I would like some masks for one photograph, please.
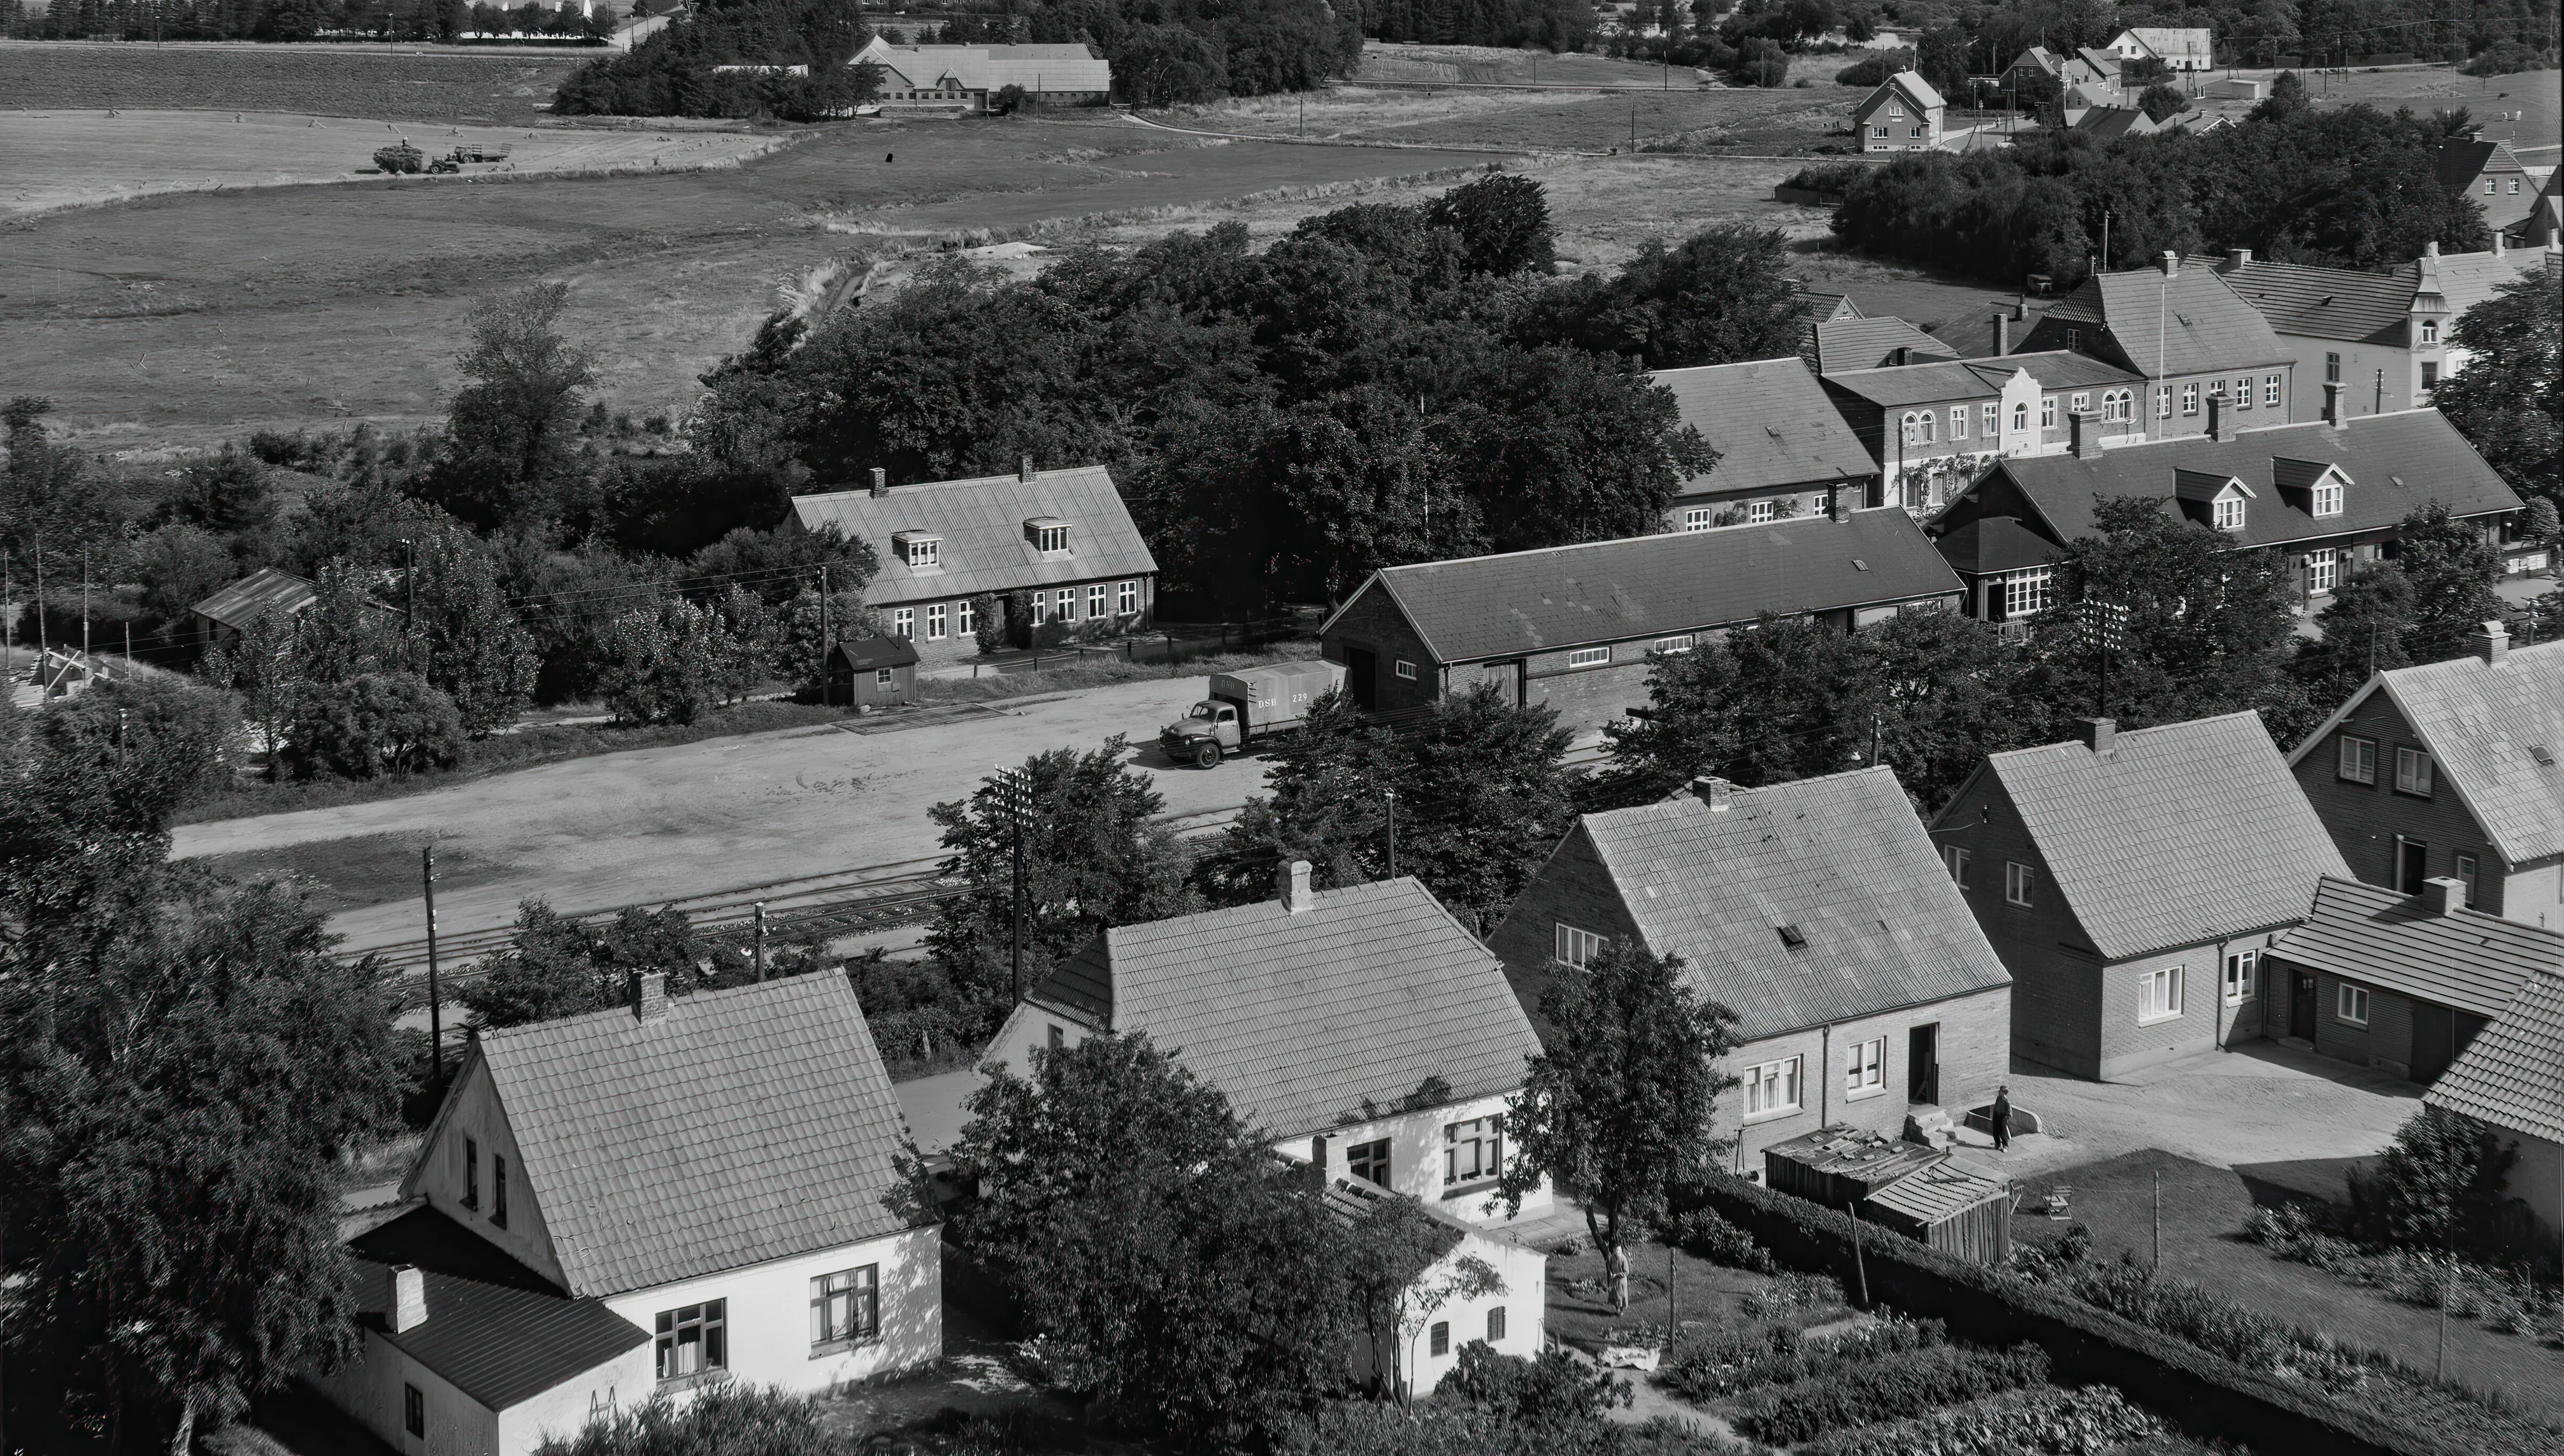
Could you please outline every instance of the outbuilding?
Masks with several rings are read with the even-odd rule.
[[[836,640],[829,651],[825,702],[860,708],[880,708],[910,704],[914,700],[918,654],[913,641],[902,637],[872,637]]]

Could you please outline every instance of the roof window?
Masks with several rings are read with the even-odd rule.
[[[894,538],[896,553],[900,560],[912,570],[940,570],[941,537],[931,532],[917,531],[898,532]]]
[[[1066,553],[1070,548],[1070,522],[1056,518],[1033,518],[1024,522],[1026,540],[1043,554]]]

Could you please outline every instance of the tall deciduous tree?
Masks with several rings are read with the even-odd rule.
[[[2299,641],[2290,667],[2315,712],[2329,713],[2378,672],[2395,670],[2411,663],[2405,644],[2413,620],[2414,594],[2412,583],[2395,564],[2381,562],[2354,570],[2338,584],[2332,600],[2317,617],[2320,636]]]
[[[2493,588],[2502,571],[2502,555],[2481,523],[2452,519],[2445,505],[2435,501],[2409,515],[2398,525],[2396,565],[2412,586],[2412,614],[2404,649],[2413,660],[2426,662],[2444,660],[2466,652],[2468,639],[2484,622],[2501,616],[2507,608]]]
[[[1542,184],[1530,178],[1506,175],[1493,175],[1448,190],[1426,205],[1424,219],[1432,226],[1453,229],[1462,237],[1466,265],[1472,273],[1501,277],[1529,271],[1545,271],[1554,260],[1552,221]]]
[[[570,344],[557,325],[568,296],[565,284],[535,284],[482,302],[470,312],[471,342],[457,361],[470,382],[450,402],[448,455],[428,481],[431,499],[468,521],[484,527],[541,525],[555,515],[563,485],[583,468],[579,423],[587,389],[597,377],[586,353]]]
[[[2451,343],[2468,352],[2467,362],[2433,391],[2433,401],[2516,491],[2524,496],[2541,495],[2564,508],[2564,276],[2551,267],[2529,271],[2462,314],[2450,332]]]
[[[629,976],[636,972],[666,974],[669,994],[689,994],[702,978],[698,968],[703,951],[684,913],[672,909],[652,912],[630,907],[609,925],[598,927],[559,915],[540,899],[523,901],[510,944],[482,962],[479,973],[458,995],[476,1026],[504,1027],[555,1019],[617,1004],[627,993]]]
[[[407,653],[411,668],[450,699],[465,730],[477,736],[512,722],[534,688],[539,660],[534,641],[509,601],[488,549],[461,531],[443,531],[418,540],[404,608],[412,616]]]

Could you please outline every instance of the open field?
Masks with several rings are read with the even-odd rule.
[[[255,109],[338,116],[522,125],[540,116],[560,79],[603,51],[517,50],[335,45],[285,46],[248,43],[210,43],[165,45],[0,41],[0,104],[23,107]]]
[[[2464,77],[2452,67],[2417,67],[2304,78],[2317,104],[2365,102],[2388,110],[2408,105],[2425,115],[2433,109],[2464,106],[2484,126],[2483,137],[2510,141],[2520,148],[2545,148],[2523,159],[2534,165],[2552,165],[2556,160],[2555,149],[2564,139],[2564,72],[2544,71],[2485,78]],[[2523,112],[2520,121],[2493,121],[2492,116],[2501,111]]]
[[[152,194],[349,181],[374,171],[372,151],[403,138],[431,157],[459,146],[509,148],[506,162],[467,164],[461,174],[416,180],[451,186],[473,177],[514,178],[542,173],[590,174],[729,166],[789,143],[792,134],[773,130],[638,130],[622,128],[449,126],[242,111],[24,109],[0,112],[0,152],[11,158],[5,182],[0,180],[0,215],[121,201]]]
[[[1659,84],[1661,71],[1656,65],[1586,54],[1555,55],[1543,50],[1401,43],[1366,42],[1358,80],[1460,83],[1475,85],[1652,86]],[[1699,74],[1686,67],[1671,71],[1673,85],[1697,85]]]
[[[1410,90],[1346,86],[1304,99],[1308,136],[1496,149],[1605,151],[1637,145],[1719,147],[1745,154],[1801,155],[1827,144],[1850,149],[1849,113],[1863,93],[1826,84],[1804,90],[1701,89],[1678,81],[1671,90],[1605,95],[1540,91],[1498,92]],[[1172,123],[1248,134],[1293,135],[1303,124],[1301,97],[1248,99],[1180,109]]]

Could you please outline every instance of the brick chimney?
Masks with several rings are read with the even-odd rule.
[[[2434,916],[2446,916],[2454,910],[2463,908],[2466,896],[2465,882],[2456,877],[2435,877],[2424,882],[2420,898],[2427,913]]]
[[[2179,265],[2179,255],[2176,251],[2167,250],[2161,254],[2161,271],[2166,278],[2177,276]]]
[[[393,1333],[404,1333],[424,1323],[428,1317],[422,1272],[413,1265],[391,1266],[386,1275],[386,1319]]]
[[[1312,1138],[1312,1156],[1308,1169],[1311,1186],[1322,1193],[1330,1184],[1331,1178],[1329,1139],[1321,1133]]]
[[[2115,757],[2115,720],[2108,718],[2087,718],[2077,720],[2079,739],[2099,757]]]
[[[1723,777],[1712,775],[1695,776],[1692,782],[1692,790],[1715,813],[1728,812],[1732,807],[1732,783]]]
[[[2068,420],[2070,454],[2077,459],[2095,459],[2102,453],[2097,422],[2087,410],[2069,413]]]
[[[2491,250],[2494,256],[2498,258],[2506,255],[2506,240],[2505,235],[2500,229],[2494,229],[2491,233],[2492,243]]]
[[[664,1018],[668,1014],[669,1004],[665,989],[665,973],[656,971],[646,972],[631,972],[629,979],[629,1004],[637,1019],[645,1023]]]
[[[2228,440],[2231,423],[2228,416],[2226,395],[2212,393],[2207,400],[2208,410],[2207,434],[2210,439],[2221,442]]]
[[[1852,499],[1850,483],[1837,481],[1830,491],[1829,514],[1837,522],[1849,521],[1855,507]]]
[[[2245,248],[2229,248],[2224,272],[2239,271],[2252,262],[2252,250]]]
[[[2345,401],[2346,385],[2338,381],[2329,381],[2324,384],[2324,403],[2322,409],[2322,419],[2325,424],[2336,429],[2344,428],[2347,422]]]
[[[2490,620],[2482,623],[2469,634],[2468,642],[2470,655],[2477,657],[2489,665],[2499,665],[2506,659],[2508,640],[2506,628],[2500,620]]]
[[[1019,476],[1019,481],[1025,483],[1032,482],[1035,474],[1033,457],[1028,453],[1020,457]]]
[[[1281,867],[1277,873],[1278,898],[1286,912],[1296,914],[1309,909],[1313,902],[1311,886],[1311,864],[1305,860],[1294,860]]]
[[[2010,351],[2010,318],[2005,312],[1998,311],[1992,320],[1992,355],[1997,356],[2007,355]]]
[[[870,495],[876,499],[886,497],[890,492],[886,477],[886,469],[879,467],[873,467],[870,472]]]

